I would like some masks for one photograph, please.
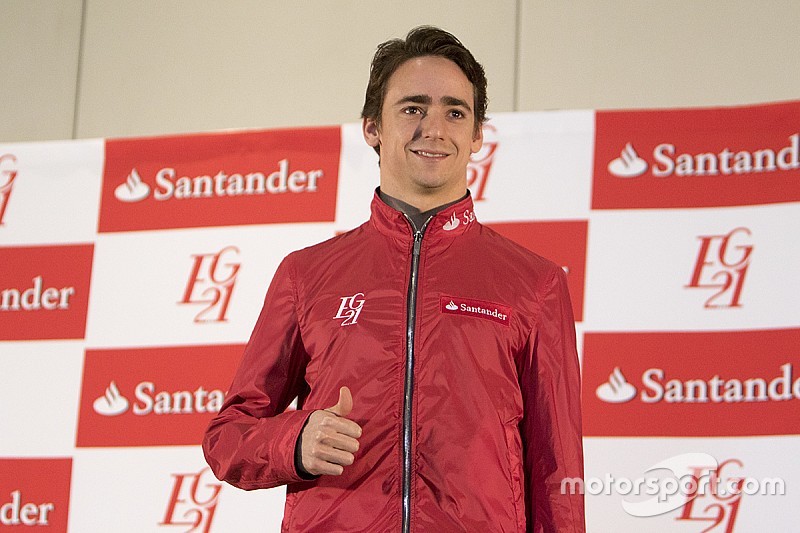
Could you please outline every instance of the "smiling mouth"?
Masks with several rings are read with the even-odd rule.
[[[448,154],[444,153],[435,152],[431,152],[423,150],[412,150],[412,152],[419,156],[426,158],[435,159],[439,159],[447,157]]]

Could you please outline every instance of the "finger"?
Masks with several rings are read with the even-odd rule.
[[[351,392],[348,387],[344,386],[340,388],[339,395],[339,399],[336,405],[326,410],[335,414],[338,416],[345,417],[352,411],[353,403]]]
[[[326,435],[319,441],[322,445],[352,453],[355,453],[360,447],[358,440],[339,433]]]
[[[352,465],[355,459],[354,454],[328,446],[319,446],[314,452],[313,456],[317,459],[336,465],[345,466]]]
[[[338,433],[354,438],[360,438],[362,433],[362,428],[355,422],[349,419],[328,415],[319,422],[319,427],[329,432]]]
[[[313,475],[331,475],[338,476],[342,474],[344,469],[343,466],[316,459],[313,459],[308,467],[304,466],[307,472]]]

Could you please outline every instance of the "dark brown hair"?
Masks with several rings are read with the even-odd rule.
[[[488,102],[487,93],[487,82],[484,70],[481,64],[477,62],[469,50],[454,36],[448,32],[432,26],[420,26],[411,30],[404,40],[398,38],[387,41],[379,45],[371,63],[370,76],[366,92],[364,105],[361,114],[361,118],[371,118],[380,126],[381,113],[389,79],[396,69],[410,59],[423,56],[439,56],[453,61],[463,72],[473,87],[475,127],[476,133],[485,121]]]

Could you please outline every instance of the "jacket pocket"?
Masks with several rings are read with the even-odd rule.
[[[524,482],[523,463],[521,439],[519,432],[516,425],[512,426],[504,425],[504,429],[507,446],[507,459],[514,507],[516,515],[517,528],[519,532],[526,532],[526,520],[524,494],[523,486]]]

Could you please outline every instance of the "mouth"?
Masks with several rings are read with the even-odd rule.
[[[415,154],[421,157],[434,160],[437,159],[443,159],[449,155],[446,153],[432,151],[422,150],[410,150]]]

